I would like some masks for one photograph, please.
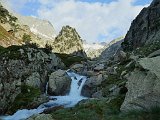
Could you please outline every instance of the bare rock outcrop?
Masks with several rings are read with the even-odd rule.
[[[68,76],[65,70],[58,70],[52,73],[51,74],[49,78],[49,94],[54,95],[64,95],[68,92],[69,92],[71,81],[70,77]]]
[[[143,9],[140,13],[132,23],[130,28],[125,38],[123,43],[122,44],[123,49],[126,50],[132,50],[139,47],[143,47],[145,45],[158,42],[159,45],[160,39],[159,40],[160,34],[160,1],[158,0],[154,0],[150,6],[146,8],[143,8]]]
[[[127,85],[126,86],[128,90],[124,102],[121,107],[122,112],[123,111],[126,111],[134,109],[142,109],[144,110],[149,109],[156,106],[156,107],[160,105],[160,67],[160,56],[152,58],[144,58],[140,59],[137,63],[137,67],[138,67],[135,71],[128,75],[127,79],[128,79]]]
[[[42,93],[43,92],[45,91],[45,85],[47,81],[49,74],[59,68],[63,68],[65,66],[64,65],[61,61],[55,54],[51,53],[46,53],[41,49],[36,48],[32,48],[25,46],[13,46],[6,48],[2,48],[3,52],[0,52],[0,101],[0,114],[4,113],[13,102],[15,99],[17,95],[21,93],[21,87],[22,85],[26,85],[31,86],[31,87],[40,89]]]
[[[83,57],[86,57],[86,55],[84,51],[83,46],[82,40],[81,38],[75,29],[69,26],[64,26],[57,37],[55,39],[52,45],[53,49],[54,52],[57,53],[62,53],[75,55]]]

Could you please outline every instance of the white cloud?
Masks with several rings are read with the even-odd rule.
[[[50,20],[53,24],[56,30],[59,31],[63,25],[69,25],[76,28],[81,37],[89,42],[94,42],[99,40],[99,36],[102,35],[102,36],[106,36],[105,40],[111,40],[122,35],[125,35],[127,31],[129,28],[131,22],[144,6],[135,6],[131,3],[135,2],[132,0],[119,0],[115,2],[107,3],[97,3],[99,2],[93,3],[83,2],[72,0],[63,0],[54,2],[51,0],[40,0],[40,1],[42,5],[38,12],[39,17],[42,18]]]
[[[51,21],[57,32],[58,31],[59,32],[64,25],[69,25],[75,28],[83,39],[87,40],[87,42],[96,42],[101,40],[102,42],[102,39],[108,41],[113,39],[122,35],[125,35],[130,26],[131,22],[137,15],[144,6],[139,5],[135,5],[133,4],[135,0],[118,0],[113,2],[107,3],[91,2],[93,3],[86,2],[82,2],[79,0],[27,0],[2,0],[8,2],[6,3],[12,7],[10,8],[18,9],[23,9],[25,3],[39,1],[40,5],[41,5],[38,9],[37,11],[38,17]],[[15,6],[20,6],[20,8],[19,8]],[[102,37],[99,36],[104,36]]]
[[[5,7],[8,7],[6,8],[12,11],[17,10],[18,10],[22,9],[27,2],[33,1],[35,0],[18,0],[20,1],[14,0],[1,0],[1,1]]]

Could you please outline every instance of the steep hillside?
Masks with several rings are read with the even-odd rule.
[[[139,47],[142,47],[153,44],[159,44],[160,47],[160,1],[158,0],[153,0],[152,4],[148,7],[143,9],[140,13],[132,23],[130,28],[125,38],[123,43],[122,44],[122,48],[123,46],[124,50],[132,50]]]
[[[3,9],[3,7],[0,3],[0,45],[6,47],[12,45],[17,45],[22,43],[23,42],[19,39],[17,39],[14,37],[14,33],[17,29],[18,25],[16,24],[17,18],[11,15],[10,14],[4,7]]]
[[[109,59],[115,55],[117,51],[121,48],[121,44],[123,41],[124,37],[119,37],[119,38],[112,40],[109,44],[105,45],[103,49],[99,58],[102,59],[106,59],[104,60]]]
[[[16,45],[21,44],[22,41],[17,39],[11,35],[13,34],[8,32],[0,25],[0,45],[6,47],[7,47],[11,45]]]
[[[134,65],[132,72],[128,73],[125,77],[127,79],[127,83],[126,86],[128,90],[124,101],[121,107],[122,112],[123,111],[127,111],[133,109],[142,110],[146,110],[150,109],[154,107],[160,107],[160,75],[159,77],[160,69],[160,62],[159,64],[160,58],[160,0],[153,0],[153,1],[149,7],[143,9],[133,22],[122,44],[122,48],[126,51],[129,57],[129,60],[131,60],[130,64],[127,65],[129,66]]]
[[[79,56],[86,56],[84,51],[83,46],[82,40],[79,35],[75,29],[69,26],[64,26],[57,37],[55,39],[52,45],[53,49],[54,52],[59,53],[71,54]]]
[[[22,16],[17,14],[15,15],[18,19],[19,23],[25,25],[29,26],[29,27],[31,31],[32,32],[36,35],[43,40],[54,40],[54,39],[56,35],[55,36],[55,31],[53,26],[49,21],[43,20],[36,18],[28,16]]]

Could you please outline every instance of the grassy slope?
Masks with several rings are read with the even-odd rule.
[[[126,113],[124,113],[120,112],[120,107],[123,101],[124,97],[123,95],[122,95],[112,100],[111,100],[108,104],[107,99],[96,100],[92,100],[88,102],[80,104],[73,108],[69,108],[60,110],[56,110],[58,111],[52,113],[53,118],[57,120],[160,120],[160,108],[152,108],[151,110],[147,111],[130,111]]]
[[[57,53],[56,54],[60,59],[61,57],[62,62],[68,67],[70,67],[72,64],[77,63],[81,63],[81,61],[86,61],[86,58],[81,57],[72,55],[65,54]]]
[[[0,45],[5,47],[8,46],[9,46],[13,44],[20,44],[21,42],[21,41],[15,38],[10,34],[0,25]]]

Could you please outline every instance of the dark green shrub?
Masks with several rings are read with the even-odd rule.
[[[21,88],[21,93],[16,97],[14,101],[10,107],[8,111],[8,113],[13,113],[17,111],[18,109],[27,108],[31,102],[33,102],[36,98],[40,96],[41,93],[39,88],[35,88],[25,85],[20,86]]]
[[[23,36],[22,41],[23,39],[23,41],[26,45],[30,44],[31,40],[31,36],[26,34],[26,32]]]
[[[47,44],[45,46],[45,52],[48,53],[52,53],[52,49],[53,49],[51,45]]]

